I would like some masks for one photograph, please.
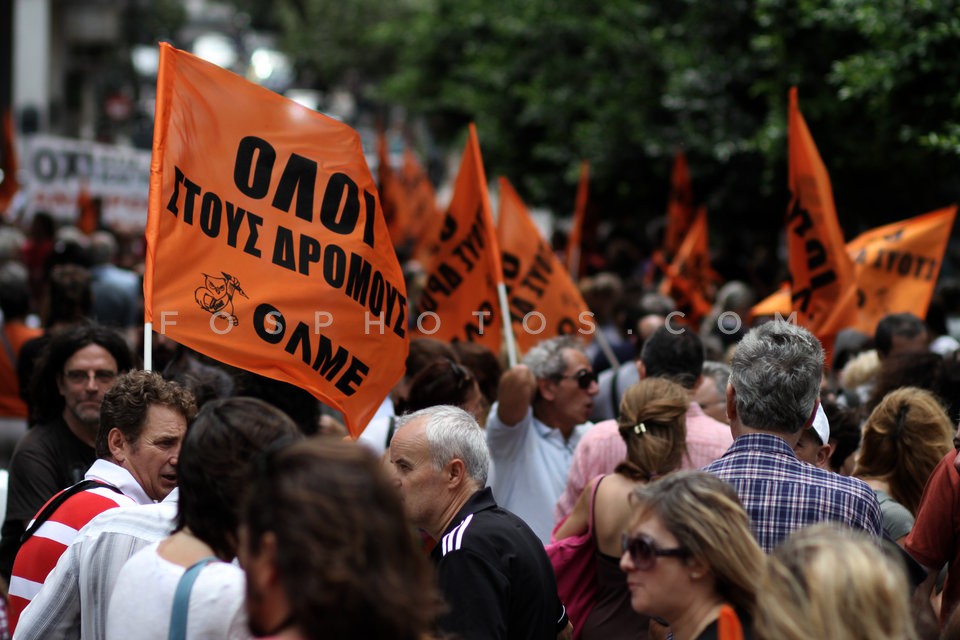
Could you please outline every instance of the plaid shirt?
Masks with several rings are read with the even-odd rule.
[[[754,533],[760,546],[768,552],[794,531],[807,525],[823,521],[837,521],[876,536],[882,536],[882,516],[875,493],[862,481],[823,470],[799,460],[783,439],[770,434],[752,433],[740,436],[722,457],[704,468],[732,485],[736,490],[751,520]]]

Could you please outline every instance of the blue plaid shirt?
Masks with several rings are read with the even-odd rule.
[[[704,468],[732,485],[737,492],[750,518],[755,536],[760,546],[768,552],[794,531],[807,525],[823,521],[837,521],[876,536],[882,536],[882,516],[875,493],[863,481],[823,470],[799,460],[783,439],[770,434],[750,433],[739,437],[722,457]]]

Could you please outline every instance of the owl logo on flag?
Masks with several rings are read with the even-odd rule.
[[[238,320],[234,314],[234,295],[238,293],[245,298],[248,297],[240,286],[238,279],[222,271],[222,278],[203,273],[204,284],[195,290],[195,300],[202,309],[212,314],[223,313],[230,317],[234,325],[238,325]]]

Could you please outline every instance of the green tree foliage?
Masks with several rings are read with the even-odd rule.
[[[278,1],[290,53],[318,69],[329,83],[360,77],[375,99],[405,106],[412,114],[424,116],[439,143],[461,145],[466,122],[476,121],[489,175],[507,175],[530,204],[549,207],[562,216],[572,211],[579,160],[584,157],[592,164],[591,206],[600,216],[638,227],[665,211],[671,160],[678,147],[686,149],[697,199],[708,204],[713,244],[776,242],[789,197],[786,186],[786,108],[788,87],[798,85],[801,108],[830,173],[841,220],[848,238],[865,228],[955,202],[960,165],[960,76],[954,72],[960,33],[960,3],[933,0],[647,0],[401,0],[397,2],[313,0]]]

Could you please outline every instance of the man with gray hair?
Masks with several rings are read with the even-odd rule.
[[[439,586],[450,608],[439,621],[441,631],[465,638],[515,638],[552,639],[565,630],[569,622],[559,599],[552,565],[539,539],[519,517],[498,506],[486,484],[489,455],[481,427],[468,412],[442,404],[400,417],[389,447],[389,459],[395,473],[395,479],[408,520],[437,542],[430,556],[436,567]]]
[[[733,485],[751,519],[753,530],[761,547],[768,552],[795,530],[820,521],[837,521],[877,536],[882,535],[881,512],[874,492],[862,481],[829,472],[799,461],[794,450],[802,434],[813,422],[817,410],[824,354],[821,344],[808,330],[784,321],[773,321],[758,326],[745,335],[736,348],[726,395],[727,411],[735,441],[723,457],[704,468]]]
[[[498,502],[524,520],[544,543],[548,543],[554,522],[553,506],[563,491],[575,449],[592,423],[587,422],[598,390],[597,378],[580,343],[570,337],[556,337],[539,343],[528,351],[522,363],[511,368],[501,376],[497,402],[492,406],[486,425],[486,436],[493,462],[491,488]]]

